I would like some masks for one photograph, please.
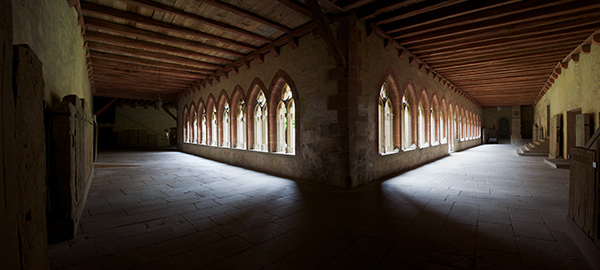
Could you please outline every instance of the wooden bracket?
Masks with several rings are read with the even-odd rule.
[[[177,122],[177,117],[170,112],[170,110],[163,106],[164,107],[162,107],[165,112],[169,115]]]
[[[346,60],[333,35],[333,33],[326,20],[321,10],[318,0],[306,0],[306,4],[308,5],[313,16],[313,18],[316,23],[317,27],[320,31],[322,36],[332,53],[337,65],[342,66],[346,69],[347,65],[347,60]]]
[[[114,98],[103,107],[101,109],[94,113],[94,115],[98,115],[105,111],[107,109],[115,102],[119,99],[115,97],[116,98]]]

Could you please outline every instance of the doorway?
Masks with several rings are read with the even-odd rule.
[[[510,125],[509,120],[505,117],[504,117],[499,120],[499,125],[498,123],[499,129],[499,138],[510,138]]]

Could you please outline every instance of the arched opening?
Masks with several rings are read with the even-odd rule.
[[[394,137],[393,122],[394,117],[393,106],[390,96],[387,83],[384,82],[380,90],[379,96],[378,109],[379,142],[379,153],[388,153],[393,151],[394,149],[393,141]]]
[[[276,139],[277,137],[276,146],[276,151],[284,153],[295,153],[295,104],[292,92],[288,84],[285,84],[281,92],[281,98],[277,106],[276,117],[276,132],[277,130]]]

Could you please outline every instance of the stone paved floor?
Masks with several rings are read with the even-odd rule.
[[[263,174],[176,152],[110,152],[100,154],[99,162],[139,162],[143,167],[95,169],[95,175],[78,236],[74,240],[50,246],[50,262],[53,269],[366,269],[590,269],[589,264],[565,233],[565,217],[568,206],[568,170],[557,170],[545,165],[542,157],[518,157],[514,145],[483,145],[448,157],[387,180],[349,191],[326,188]]]

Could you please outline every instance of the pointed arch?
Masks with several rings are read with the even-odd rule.
[[[217,145],[224,147],[230,147],[230,142],[231,130],[230,126],[231,120],[231,108],[230,106],[231,102],[227,93],[223,88],[219,95],[217,102],[217,116],[218,134]]]
[[[247,92],[247,142],[248,148],[260,151],[268,151],[269,134],[268,115],[269,112],[268,107],[268,98],[269,94],[265,85],[259,78],[255,78],[252,82]],[[258,104],[258,98],[260,94],[262,103],[264,98],[264,103]]]
[[[212,93],[208,95],[207,102],[206,112],[207,116],[207,144],[213,146],[217,146],[217,141],[218,127],[216,107],[216,101]]]
[[[402,95],[402,149],[407,150],[416,149],[416,115],[415,111],[417,106],[416,99],[414,82],[410,78],[405,81],[403,88]]]
[[[269,151],[295,154],[297,147],[296,143],[299,133],[297,127],[300,121],[297,121],[295,112],[299,110],[298,106],[300,99],[295,83],[288,74],[279,69],[273,78],[269,88],[269,98],[268,102],[269,118]]]
[[[440,108],[437,94],[434,93],[432,96],[431,101],[430,125],[430,132],[431,144],[439,144],[440,140]]]
[[[231,124],[231,142],[232,147],[240,149],[246,149],[246,139],[247,113],[247,103],[245,95],[243,90],[240,85],[235,85],[231,98]]]
[[[181,126],[183,127],[182,132],[182,138],[183,143],[188,143],[189,141],[189,133],[188,135],[190,125],[189,124],[189,111],[187,103],[184,107],[183,112],[183,121]]]
[[[189,131],[190,137],[189,142],[194,144],[198,142],[197,140],[198,138],[198,121],[197,108],[194,102],[192,102],[190,106],[189,115],[190,122]]]
[[[197,110],[198,120],[198,138],[197,143],[202,144],[206,144],[206,115],[205,104],[202,98],[199,98],[197,102],[198,106]]]
[[[400,133],[401,104],[401,98],[398,84],[398,80],[392,68],[388,68],[380,78],[377,85],[378,87],[377,91],[373,91],[373,93],[376,97],[377,111],[378,109],[377,118],[378,128],[376,128],[378,141],[379,141],[378,149],[379,153],[387,153],[396,151],[401,148]]]
[[[439,112],[440,115],[439,120],[440,141],[441,144],[446,143],[447,143],[448,133],[448,112],[447,108],[446,99],[442,96],[441,102],[441,106]]]
[[[423,86],[420,91],[417,112],[417,125],[418,147],[422,148],[430,146],[429,125],[429,120],[430,116],[429,114],[431,110],[427,93],[427,90],[425,86]]]
[[[455,140],[460,140],[461,134],[461,113],[460,108],[458,104],[455,104],[454,111],[454,117],[455,131],[454,136],[455,134]]]
[[[449,147],[450,151],[454,151],[454,145],[456,138],[456,114],[454,105],[451,100],[448,103],[448,115],[447,128],[448,132],[447,135],[447,139],[449,143]]]

